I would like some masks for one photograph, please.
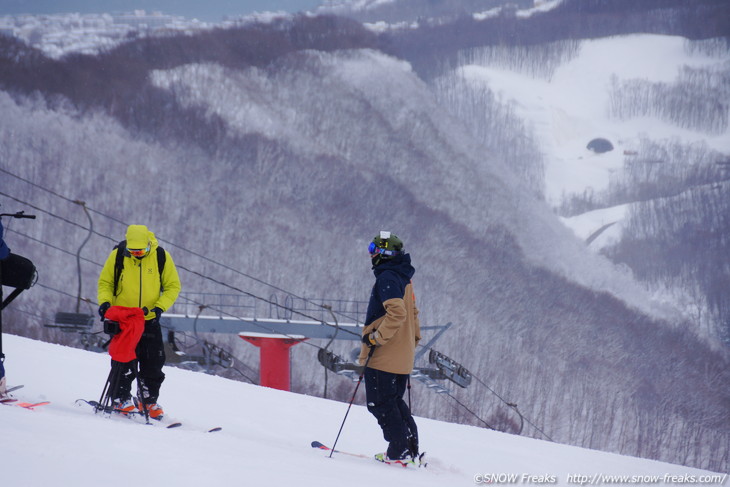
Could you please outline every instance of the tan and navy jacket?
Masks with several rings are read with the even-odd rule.
[[[411,264],[410,255],[402,254],[390,260],[385,261],[374,268],[376,282],[372,289],[362,336],[377,330],[376,340],[379,346],[375,348],[373,355],[368,363],[369,368],[396,374],[410,374],[413,369],[415,354],[415,349],[420,338],[420,326],[413,287],[411,280],[415,270]],[[365,364],[370,348],[363,344],[361,348],[359,359],[360,366]]]

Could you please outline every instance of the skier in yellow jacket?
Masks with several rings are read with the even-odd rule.
[[[100,275],[98,285],[99,313],[103,321],[106,312],[112,306],[138,307],[145,311],[145,330],[136,348],[136,354],[139,362],[140,390],[137,394],[144,402],[151,418],[161,419],[164,412],[161,406],[157,403],[160,387],[165,377],[162,368],[165,363],[164,344],[159,320],[162,313],[172,306],[180,293],[181,285],[177,270],[171,256],[167,251],[160,248],[153,232],[143,225],[129,225],[126,234],[126,240],[108,256]],[[134,412],[138,407],[131,397],[131,385],[136,372],[130,367],[122,375],[118,389],[114,396],[114,408],[123,413]]]

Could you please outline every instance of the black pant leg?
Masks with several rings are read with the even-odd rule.
[[[390,443],[387,452],[389,458],[402,458],[411,451],[409,441],[410,431],[402,413],[402,408],[408,409],[402,399],[408,376],[390,373],[373,369],[366,368],[365,377],[367,408],[375,417],[383,432],[384,439]]]
[[[398,407],[406,428],[409,448],[411,456],[418,456],[419,452],[419,443],[417,426],[407,403],[402,398],[403,394],[401,394],[401,398],[398,403]],[[407,383],[408,376],[404,376]]]
[[[145,330],[136,348],[136,353],[139,361],[140,377],[140,383],[142,387],[141,396],[147,404],[156,403],[158,398],[161,385],[165,378],[165,375],[162,370],[166,360],[164,349],[164,344],[160,325],[158,321],[153,319],[145,321]]]
[[[131,398],[131,389],[133,380],[136,378],[136,371],[134,367],[132,367],[133,362],[122,363],[111,360],[111,365],[112,371],[111,380],[112,382],[111,387],[116,389],[111,391],[112,399],[121,402]]]

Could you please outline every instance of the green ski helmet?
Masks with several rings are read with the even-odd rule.
[[[403,243],[397,236],[387,231],[381,231],[370,243],[368,248],[373,266],[379,265],[382,261],[389,260],[402,253],[404,248]]]

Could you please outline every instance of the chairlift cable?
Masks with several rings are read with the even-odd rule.
[[[206,256],[164,239],[160,239],[161,242],[189,253],[197,257],[219,266],[276,290],[319,307],[324,307],[324,306],[309,299],[295,294],[291,292],[222,263],[216,261]],[[79,205],[79,200],[74,200],[13,173],[1,167],[1,171],[67,202]],[[89,211],[123,225],[128,225],[126,222],[85,205],[84,205]],[[74,222],[68,221],[56,215],[51,215],[86,230],[90,230]],[[92,232],[95,234],[115,242],[115,240],[110,237],[101,234],[97,232]],[[30,203],[23,202],[23,204],[33,207]],[[352,318],[343,313],[337,312],[348,318]],[[6,195],[6,196],[21,202],[12,196]],[[38,211],[46,211],[38,209]]]
[[[340,330],[359,337],[359,333],[340,328],[335,316],[335,325],[331,325],[325,320],[321,320],[305,313],[260,296],[188,268],[177,263],[176,267],[222,286],[263,302],[328,326],[336,327],[336,334]],[[308,298],[301,297],[282,288],[245,273],[239,270],[216,261],[208,257],[164,239],[159,239],[164,243],[247,278],[293,297],[330,311],[334,318],[335,313],[347,316],[343,313],[332,310],[330,306],[317,303]],[[86,230],[95,235],[116,242],[113,238],[105,235],[32,204],[3,192],[0,193],[4,196],[62,221],[73,226]],[[0,167],[0,172],[5,173],[63,200],[78,205],[80,201],[71,199],[8,171]],[[447,391],[445,394],[491,429],[495,429]],[[84,205],[89,211],[120,224],[126,225],[126,223],[114,217]],[[72,253],[48,243],[24,234],[20,235],[65,253],[73,255]],[[259,323],[252,322],[257,326],[269,332],[274,332],[292,339],[298,338],[280,332]],[[39,283],[41,287],[54,291],[72,298],[78,298],[70,294]],[[214,306],[204,305],[212,309],[239,320],[242,318],[215,308]],[[304,340],[303,343],[319,350],[327,349]],[[82,259],[101,267],[103,265],[88,259]],[[528,421],[534,427],[544,435],[549,438],[545,433]],[[240,374],[248,379],[253,383],[249,377],[237,370]],[[480,383],[491,390],[484,382],[477,378]],[[327,346],[331,344],[331,339]],[[498,397],[502,398],[492,391]]]
[[[268,304],[302,316],[316,322],[321,322],[328,326],[334,326],[324,321],[305,313],[270,300],[228,284],[224,282],[188,268],[178,263],[176,267],[225,287],[227,287],[240,293]],[[71,224],[85,230],[90,230],[79,224],[57,215],[51,212],[6,194],[0,191],[0,195],[6,196],[31,207],[50,216],[57,218],[66,223]],[[71,253],[34,238],[32,239],[38,242],[43,243],[66,253]],[[92,233],[112,241],[114,239],[96,232]],[[359,336],[360,335],[349,330],[348,329],[343,331]],[[270,332],[274,330],[271,328],[264,328]],[[100,265],[99,264],[84,258],[84,260]],[[240,319],[241,318],[230,314],[230,316]],[[258,326],[263,327],[263,325],[258,324]],[[223,267],[229,268],[227,265]],[[209,259],[211,262],[215,262]]]
[[[472,373],[472,377],[474,377],[478,383],[479,383],[483,386],[499,399],[502,402],[509,407],[515,410],[515,411],[520,417],[520,418],[526,422],[550,441],[554,443],[554,440],[542,430],[522,414],[517,408],[517,404],[513,403],[507,401],[503,398],[483,381],[477,376]]]

